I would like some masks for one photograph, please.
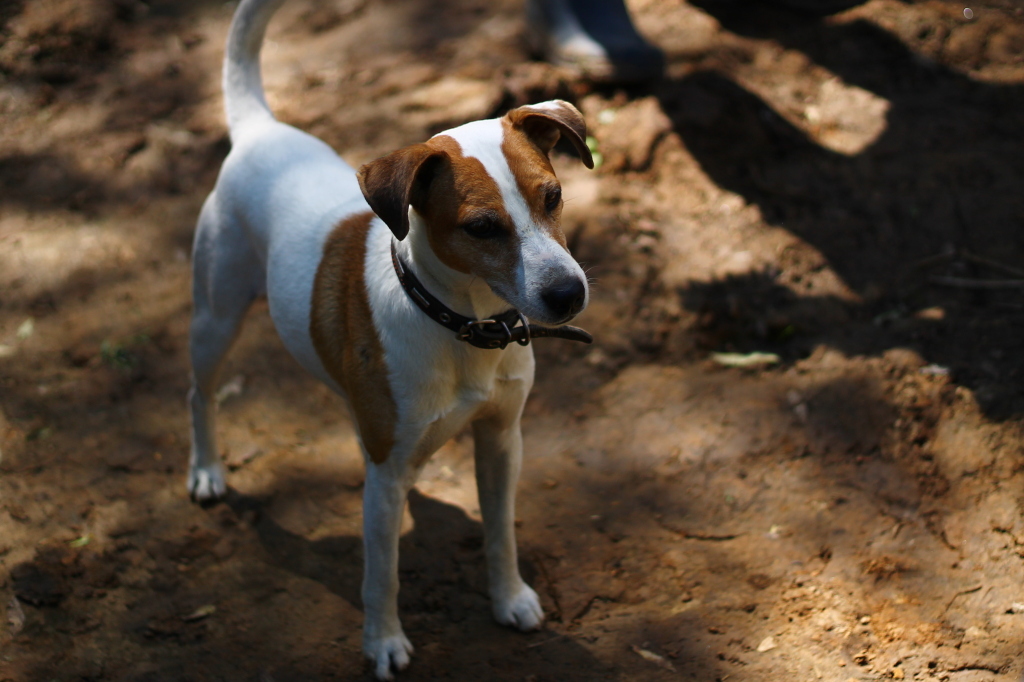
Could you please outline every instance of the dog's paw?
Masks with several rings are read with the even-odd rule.
[[[510,597],[502,599],[498,598],[493,599],[493,610],[495,618],[499,623],[513,627],[523,631],[530,631],[538,629],[544,621],[544,614],[540,604],[538,596],[534,590],[524,583],[521,588]]]
[[[194,467],[190,469],[188,481],[188,491],[193,500],[200,503],[217,500],[225,496],[226,488],[223,472],[219,466],[211,467]]]
[[[364,639],[363,647],[365,656],[373,662],[375,676],[380,680],[394,680],[393,671],[400,671],[405,669],[409,664],[413,648],[410,642],[400,630],[397,635],[372,639]]]

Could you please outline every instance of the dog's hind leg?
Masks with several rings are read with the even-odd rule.
[[[192,369],[192,386],[188,396],[192,425],[192,441],[187,488],[194,501],[206,501],[222,497],[226,490],[224,473],[216,447],[214,419],[216,409],[215,394],[219,373],[223,360],[237,336],[248,308],[263,289],[263,267],[250,247],[242,228],[217,210],[215,198],[212,194],[204,206],[198,223],[193,252],[193,292],[194,306],[190,330],[190,353]]]

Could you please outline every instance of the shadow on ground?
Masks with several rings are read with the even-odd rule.
[[[800,320],[804,332],[811,330],[846,352],[876,354],[891,346],[918,349],[927,359],[951,369],[957,381],[975,390],[988,415],[1001,420],[1024,412],[1024,393],[1020,388],[1024,370],[1013,330],[1024,322],[1021,288],[977,289],[942,283],[942,278],[1008,279],[1011,275],[972,256],[999,262],[1010,268],[1024,261],[1024,199],[1018,189],[1024,166],[1017,151],[1024,142],[1024,87],[979,82],[911,52],[902,42],[874,24],[861,20],[836,25],[763,10],[732,14],[711,3],[707,8],[732,32],[775,41],[803,53],[844,80],[879,95],[890,103],[884,134],[864,151],[850,156],[821,147],[771,109],[763,100],[712,69],[658,86],[656,92],[675,129],[706,172],[720,186],[757,205],[768,222],[784,227],[819,250],[833,269],[861,299],[856,304],[786,293],[772,283],[772,273],[755,273],[710,283],[695,283],[682,294],[687,305],[717,311],[723,328],[763,325],[764,321],[723,310],[722,301],[737,300],[741,308],[756,309],[755,301],[768,299]],[[789,326],[783,313],[760,336],[776,341]],[[927,308],[942,308],[928,319],[913,314]],[[788,345],[795,356],[807,349]]]

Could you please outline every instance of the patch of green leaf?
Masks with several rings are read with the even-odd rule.
[[[106,364],[117,369],[126,370],[135,367],[138,363],[138,357],[124,345],[106,340],[101,343],[101,357]]]

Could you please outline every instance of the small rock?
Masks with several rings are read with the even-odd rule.
[[[8,611],[7,615],[10,628],[11,637],[18,635],[24,627],[26,617],[17,596],[12,596],[8,604]]]
[[[778,646],[773,636],[766,636],[760,643],[756,648],[757,652],[762,653],[769,651],[776,648]]]
[[[967,628],[964,635],[964,641],[974,641],[987,638],[991,635],[985,630],[976,626],[972,626]]]
[[[926,364],[919,354],[912,350],[904,348],[893,348],[886,351],[883,355],[884,360],[895,369],[906,371],[918,369]]]
[[[657,98],[647,97],[631,103],[619,109],[605,109],[596,114],[600,128],[598,135],[602,143],[605,166],[613,172],[629,170],[644,171],[650,166],[654,151],[662,138],[672,130],[672,122],[662,110]]]

